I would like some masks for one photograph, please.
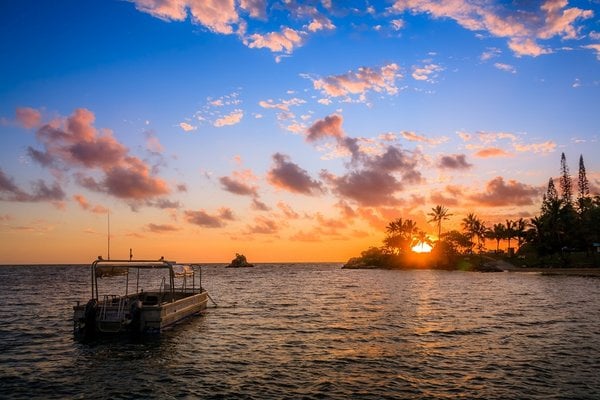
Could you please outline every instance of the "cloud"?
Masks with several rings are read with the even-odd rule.
[[[269,211],[270,209],[266,204],[255,197],[252,201],[252,206],[251,204],[252,209],[259,211]]]
[[[267,18],[266,17],[266,0],[240,0],[239,3],[241,8],[249,13],[251,17],[263,19]]]
[[[224,117],[218,119],[214,122],[214,126],[217,127],[222,127],[228,125],[234,125],[239,123],[243,117],[244,114],[242,110],[238,109],[236,109],[229,114],[224,116]]]
[[[334,191],[337,195],[346,200],[351,200],[363,206],[395,205],[399,203],[398,199],[394,197],[395,193],[403,188],[402,184],[390,172],[368,169],[364,169],[350,172],[344,175],[339,177],[329,174],[323,176],[333,188]]]
[[[392,63],[379,68],[361,67],[354,71],[350,71],[344,74],[338,75],[334,75],[323,78],[315,79],[307,77],[313,81],[313,86],[316,90],[320,90],[325,96],[332,97],[346,97],[357,94],[362,102],[367,93],[371,91],[393,95],[397,94],[396,79],[402,78],[399,72],[399,65]]]
[[[405,26],[405,22],[401,19],[394,19],[390,21],[390,24],[393,30],[398,31],[400,31]]]
[[[244,39],[244,44],[251,48],[266,48],[273,52],[283,52],[289,54],[297,47],[301,46],[304,41],[305,33],[301,31],[295,30],[288,27],[283,27],[281,32],[272,32],[265,34],[260,34],[256,33],[248,36]]]
[[[506,157],[511,157],[514,155],[500,148],[494,147],[488,147],[482,149],[478,151],[474,154],[476,157],[483,158]]]
[[[247,234],[275,234],[279,231],[279,227],[276,220],[271,219],[263,216],[258,216],[254,218],[254,225],[247,225]]]
[[[433,79],[437,77],[437,73],[443,70],[444,68],[436,64],[427,64],[426,66],[420,67],[413,66],[413,70],[412,75],[413,79],[423,81],[433,82]]]
[[[188,210],[184,211],[184,215],[187,222],[203,227],[212,228],[220,228],[225,226],[227,221],[231,221],[235,219],[231,210],[224,207],[219,210],[217,214],[212,215],[208,213],[204,210],[200,210],[196,211]]]
[[[203,26],[214,32],[224,34],[230,34],[234,32],[232,25],[239,22],[239,17],[233,0],[204,0],[200,1],[192,0],[130,0],[133,1],[137,9],[158,18],[165,20],[173,20],[182,21],[186,19],[188,14],[194,22]],[[247,0],[244,4],[250,4]]]
[[[158,234],[173,232],[178,231],[181,229],[173,225],[165,224],[158,224],[150,223],[146,225],[146,229],[144,230],[154,233],[160,233]]]
[[[138,159],[129,160],[126,165],[113,167],[105,171],[105,176],[103,180],[92,186],[97,188],[101,191],[122,199],[135,200],[143,200],[171,193],[164,181],[158,178],[152,177],[148,168],[143,162]]]
[[[129,149],[115,139],[110,130],[106,129],[97,130],[94,126],[95,114],[87,109],[80,108],[75,110],[71,116],[54,120],[39,127],[36,133],[36,137],[43,146],[43,151],[28,147],[28,154],[33,160],[46,167],[50,167],[64,171],[75,170],[76,182],[89,189],[109,194],[122,199],[137,201],[145,201],[162,195],[169,194],[170,190],[165,182],[152,174],[150,166],[138,158],[130,154]],[[157,141],[152,149],[159,151],[163,149]],[[90,173],[99,173],[101,176],[91,176]]]
[[[252,185],[247,182],[248,178],[248,174],[240,173],[234,173],[233,177],[226,176],[219,178],[219,180],[224,190],[234,194],[245,196],[257,196],[257,187]],[[246,172],[250,172],[250,178],[255,179],[249,170]]]
[[[197,129],[197,126],[194,126],[190,124],[185,122],[182,122],[178,125],[186,132],[188,132],[193,131]]]
[[[333,30],[336,28],[330,20],[326,17],[322,15],[319,15],[309,23],[307,27],[306,27],[308,31],[313,32],[315,32],[323,30]]]
[[[297,106],[306,103],[306,101],[302,99],[298,98],[292,98],[288,100],[282,100],[278,103],[276,103],[271,99],[265,101],[263,100],[259,102],[260,106],[267,109],[278,109],[282,111],[290,111],[290,106]]]
[[[444,169],[451,169],[462,170],[471,168],[473,164],[467,163],[465,154],[455,154],[453,155],[442,156],[438,164],[438,167]]]
[[[102,206],[98,205],[94,205],[90,204],[84,196],[79,194],[73,195],[73,199],[79,204],[82,209],[89,211],[93,213],[102,214],[106,214],[108,211],[108,209]]]
[[[536,40],[546,40],[556,36],[562,39],[576,39],[578,30],[575,25],[578,20],[590,18],[594,15],[591,10],[583,10],[575,7],[567,8],[568,0],[545,0],[537,7],[533,6],[525,8],[510,8],[512,3],[501,2],[492,0],[480,1],[464,0],[442,1],[418,0],[396,0],[390,11],[399,13],[410,11],[414,13],[426,13],[435,18],[450,18],[466,29],[473,31],[484,31],[493,36],[508,38],[508,47],[518,56],[528,55],[533,57],[552,52],[538,44]]]
[[[344,132],[342,128],[343,117],[337,114],[333,114],[325,117],[324,119],[318,120],[310,127],[307,129],[307,133],[306,140],[309,142],[313,142],[323,138],[329,137],[340,138],[345,136]]]
[[[582,46],[583,48],[590,49],[596,52],[596,57],[600,62],[600,43],[596,43],[598,44],[594,44],[586,45]]]
[[[459,137],[465,142],[470,143],[465,147],[472,149],[478,149],[482,147],[481,145],[471,143],[475,142],[479,142],[485,146],[483,150],[492,144],[502,140],[509,140],[515,151],[520,152],[545,153],[553,152],[557,146],[555,142],[549,140],[541,143],[523,143],[520,137],[512,133],[504,132],[490,132],[480,131],[473,134],[465,132],[458,132]]]
[[[289,161],[289,156],[280,153],[276,153],[272,156],[274,164],[267,175],[269,183],[275,187],[281,189],[294,193],[298,193],[308,195],[313,195],[323,193],[324,189],[321,183],[311,178],[306,171],[293,162]]]
[[[16,119],[22,126],[28,129],[34,128],[39,126],[41,122],[41,113],[37,110],[32,108],[26,107],[20,107],[22,108],[17,108],[15,113]]]
[[[487,183],[485,191],[480,193],[469,196],[469,199],[482,205],[491,206],[519,206],[532,205],[539,197],[541,189],[512,180],[505,182],[503,178],[499,176]]]
[[[401,136],[405,139],[409,141],[422,143],[426,143],[433,146],[441,144],[450,140],[446,137],[441,137],[436,139],[432,138],[428,138],[410,131],[402,131]]]
[[[555,151],[557,146],[555,142],[551,141],[544,141],[546,142],[539,143],[525,144],[521,144],[515,143],[514,146],[515,150],[521,152],[545,153],[549,153]]]
[[[31,202],[54,202],[56,206],[58,203],[65,199],[66,195],[60,185],[56,182],[49,186],[42,180],[38,180],[32,184],[32,191],[28,193],[16,185],[11,177],[7,176],[0,168],[0,201]]]
[[[494,63],[494,67],[502,71],[508,72],[514,74],[516,74],[516,68],[512,65],[507,64],[503,63]]]
[[[277,208],[280,209],[284,216],[288,219],[297,219],[301,216],[296,212],[286,203],[280,200],[277,204]]]

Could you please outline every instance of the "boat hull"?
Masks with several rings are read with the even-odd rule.
[[[208,295],[206,291],[192,293],[176,293],[173,299],[158,297],[159,293],[145,293],[143,298],[134,296],[112,299],[95,304],[91,301],[84,305],[74,305],[74,332],[77,337],[88,338],[98,335],[127,333],[136,334],[158,334],[178,323],[202,312],[207,308]]]

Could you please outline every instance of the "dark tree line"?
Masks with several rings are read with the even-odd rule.
[[[573,185],[564,153],[562,153],[560,164],[559,191],[557,189],[553,178],[549,178],[547,189],[543,197],[539,215],[532,218],[528,221],[523,218],[497,223],[490,227],[472,212],[462,219],[462,231],[454,230],[442,232],[442,223],[452,215],[447,208],[441,205],[432,208],[429,221],[436,225],[438,237],[437,242],[432,242],[424,231],[420,230],[414,220],[398,218],[390,222],[386,228],[386,236],[381,247],[373,247],[363,252],[361,256],[350,260],[348,264],[363,265],[376,265],[392,267],[401,267],[411,260],[409,255],[413,246],[420,243],[426,243],[433,246],[432,255],[433,263],[429,266],[451,268],[457,256],[462,254],[483,253],[486,249],[486,240],[494,240],[496,244],[496,252],[500,252],[500,241],[507,241],[507,255],[512,256],[520,250],[527,249],[531,252],[535,252],[540,259],[550,256],[559,255],[565,262],[573,251],[585,251],[588,255],[594,250],[594,243],[600,243],[600,196],[590,196],[589,184],[582,155],[579,160],[579,171],[577,183],[577,198],[573,201]]]
[[[579,158],[579,166],[577,198],[573,201],[573,192],[572,181],[566,161],[565,153],[562,153],[559,183],[560,193],[556,189],[553,178],[549,179],[548,186],[543,198],[539,215],[531,219],[527,237],[527,241],[537,252],[541,256],[549,256],[557,254],[567,258],[569,253],[575,250],[589,252],[594,250],[593,243],[600,243],[600,196],[590,196],[589,187],[589,182],[587,178],[583,157]]]

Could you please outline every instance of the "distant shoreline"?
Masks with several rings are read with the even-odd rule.
[[[519,267],[503,260],[495,260],[489,263],[506,272],[529,273],[539,273],[543,275],[557,275],[580,276],[600,276],[600,268],[585,268],[579,267],[565,268],[547,267],[549,268],[533,267]]]

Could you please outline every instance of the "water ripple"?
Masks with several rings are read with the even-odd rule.
[[[467,398],[600,399],[600,288],[595,279],[517,274],[484,274],[437,271],[349,271],[339,269],[339,265],[267,265],[240,270],[211,266],[204,268],[205,285],[220,306],[157,337],[134,342],[126,338],[110,338],[86,345],[73,341],[70,320],[74,302],[88,297],[89,267],[69,266],[0,267],[0,385],[2,398],[77,399],[83,398],[158,399],[200,398],[209,399],[328,399],[332,398],[399,399],[409,398],[442,399]]]

